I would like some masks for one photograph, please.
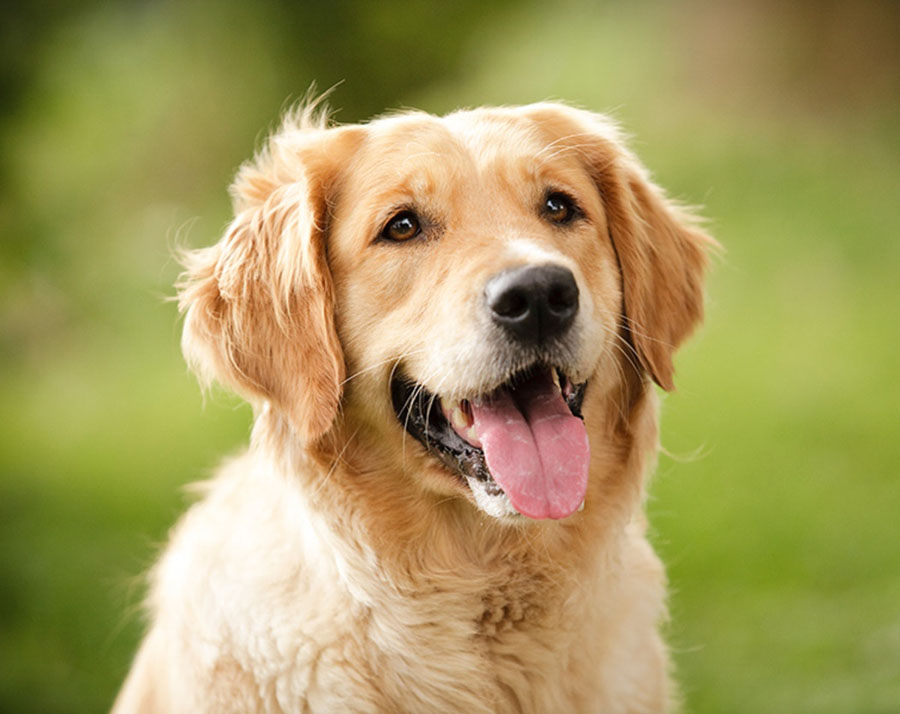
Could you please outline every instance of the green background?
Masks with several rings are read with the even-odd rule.
[[[726,252],[713,269],[706,327],[678,356],[678,391],[663,400],[663,454],[649,502],[655,541],[669,567],[672,620],[667,628],[689,713],[900,712],[900,481],[898,314],[900,303],[900,4],[893,2],[684,2],[438,3],[341,1],[329,3],[163,2],[49,2],[4,11],[0,29],[0,660],[0,712],[98,712],[109,707],[141,633],[142,576],[186,502],[181,486],[205,477],[222,457],[248,440],[249,410],[222,392],[203,400],[179,353],[179,322],[171,302],[175,247],[215,242],[230,216],[225,187],[283,110],[315,81],[321,89],[344,80],[332,95],[338,121],[357,121],[390,108],[413,106],[440,113],[460,106],[562,99],[614,115],[635,138],[633,146],[672,195],[701,207]]]

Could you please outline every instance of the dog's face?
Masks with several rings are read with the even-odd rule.
[[[445,119],[410,115],[375,125],[357,154],[334,210],[329,249],[339,308],[338,329],[350,375],[382,364],[371,381],[380,392],[365,395],[370,403],[390,394],[396,420],[453,474],[453,482],[470,489],[479,505],[494,515],[521,513],[536,518],[567,516],[581,505],[587,481],[588,441],[580,411],[585,385],[611,351],[618,329],[621,298],[616,262],[599,193],[576,152],[562,150],[532,122],[512,113],[465,112]]]
[[[396,461],[426,492],[462,496],[496,517],[565,518],[583,505],[590,466],[590,428],[581,415],[585,397],[600,399],[635,370],[671,388],[673,351],[700,318],[703,247],[707,241],[649,182],[610,124],[593,114],[546,104],[514,109],[486,109],[436,117],[417,113],[382,119],[365,126],[282,130],[256,165],[245,168],[236,183],[237,219],[221,243],[190,256],[181,301],[188,312],[184,347],[193,364],[285,415],[298,439],[311,443],[339,427],[345,436],[363,428],[396,452]]]

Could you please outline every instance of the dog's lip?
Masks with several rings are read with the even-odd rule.
[[[466,403],[485,398],[497,389],[506,388],[515,389],[515,384],[526,380],[537,370],[549,370],[566,403],[573,415],[583,419],[581,411],[587,382],[576,383],[567,377],[564,369],[541,363],[535,363],[513,375],[485,393],[461,399],[444,399],[431,393],[397,369],[393,373],[390,386],[393,405],[400,424],[413,436],[453,474],[461,484],[471,486],[473,479],[491,495],[503,494],[503,490],[490,473],[479,439],[471,422],[471,412]],[[455,415],[458,421],[456,425],[452,424]]]

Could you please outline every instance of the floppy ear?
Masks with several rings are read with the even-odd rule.
[[[689,335],[703,317],[703,281],[707,252],[718,244],[698,229],[696,219],[686,210],[666,199],[662,191],[652,183],[640,162],[626,149],[622,135],[613,122],[601,115],[557,103],[547,102],[524,107],[523,111],[546,133],[551,146],[568,149],[583,157],[603,200],[610,235],[620,266],[624,292],[623,329],[643,369],[665,390],[673,389],[673,353]]]
[[[214,246],[185,254],[185,270],[179,282],[179,306],[185,317],[182,347],[187,360],[204,383],[217,379],[257,406],[266,401],[285,415],[296,434],[304,441],[312,441],[327,432],[337,415],[345,367],[333,319],[333,286],[325,255],[326,200],[324,183],[303,170],[300,156],[293,154],[291,176],[277,171],[274,161],[260,161],[261,167],[247,166],[240,173],[233,188],[237,214],[223,238]]]
[[[634,348],[641,365],[657,384],[666,390],[673,390],[673,356],[676,349],[692,332],[703,318],[703,279],[707,261],[706,254],[716,243],[696,227],[696,220],[686,211],[667,200],[660,189],[651,183],[642,167],[629,155],[619,152],[610,163],[604,159],[596,168],[596,178],[607,214],[608,228],[622,272],[624,299],[623,309],[626,334]]]

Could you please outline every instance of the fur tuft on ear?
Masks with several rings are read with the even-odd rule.
[[[697,226],[699,221],[687,211],[665,197],[661,189],[653,184],[641,163],[625,146],[623,135],[613,122],[601,115],[555,103],[543,103],[523,108],[547,134],[552,146],[577,152],[584,158],[600,193],[606,213],[609,233],[620,265],[624,293],[623,332],[634,350],[641,367],[659,385],[668,391],[674,388],[673,353],[700,322],[703,315],[703,281],[708,252],[719,246]]]
[[[243,168],[233,186],[237,214],[221,241],[210,247],[184,253],[185,270],[178,283],[180,309],[185,315],[182,347],[187,360],[205,385],[217,379],[258,407],[266,401],[285,415],[298,437],[307,443],[327,433],[338,413],[345,368],[333,318],[333,286],[326,261],[323,228],[327,216],[323,182],[309,179],[296,152],[292,152],[290,177],[283,174],[270,146],[256,163]]]

